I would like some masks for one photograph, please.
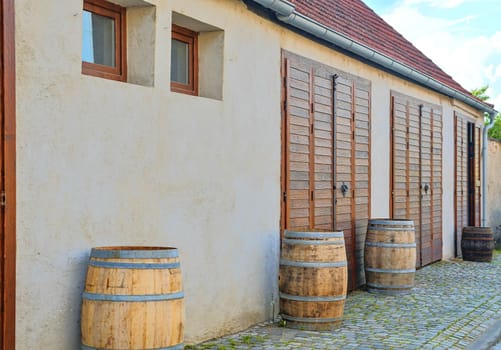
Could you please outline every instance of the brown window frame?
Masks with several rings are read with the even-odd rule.
[[[111,18],[115,21],[115,67],[113,67],[82,61],[82,73],[88,75],[119,81],[126,81],[127,77],[126,52],[126,8],[103,0],[84,0],[83,6],[83,10],[103,16]]]
[[[173,24],[172,27],[172,40],[178,40],[188,44],[188,59],[189,57],[188,73],[189,83],[187,84],[171,81],[171,91],[181,93],[198,96],[198,34],[195,32],[183,27]]]

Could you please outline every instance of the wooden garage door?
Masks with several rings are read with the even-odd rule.
[[[481,141],[481,126],[476,124],[473,117],[469,117],[461,113],[456,112],[455,115],[455,242],[456,256],[461,256],[461,236],[463,227],[468,226],[481,226],[481,190],[480,186],[481,176],[480,163]]]
[[[391,205],[392,217],[410,219],[414,221],[416,230],[417,258],[416,266],[420,267],[441,259],[442,255],[442,116],[440,107],[428,104],[400,94],[392,93],[392,128],[391,132],[392,144],[391,154],[392,163],[391,186],[392,190]]]
[[[331,230],[340,230],[344,232],[348,263],[350,290],[363,283],[363,246],[370,209],[369,205],[370,183],[370,139],[370,83],[285,51],[283,57],[283,128],[282,183],[283,189],[282,228],[296,230],[322,229]]]

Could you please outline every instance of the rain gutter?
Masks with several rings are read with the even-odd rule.
[[[302,31],[326,41],[345,50],[383,67],[390,71],[402,76],[409,80],[420,84],[445,95],[463,102],[474,108],[490,114],[498,114],[492,107],[468,95],[454,89],[439,81],[377,51],[357,42],[302,14],[296,12],[294,5],[288,1],[284,0],[250,0],[274,12],[277,19]]]

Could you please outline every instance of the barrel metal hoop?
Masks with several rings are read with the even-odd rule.
[[[314,239],[335,238],[344,238],[344,236],[343,232],[301,232],[289,231],[285,231],[285,235],[284,233],[285,238],[309,238]]]
[[[172,346],[159,348],[143,349],[144,350],[180,350],[184,349],[184,344],[182,343],[180,344],[174,345]],[[107,349],[98,348],[87,346],[82,344],[81,346],[81,350],[105,350]]]
[[[154,263],[146,263],[116,262],[102,261],[90,260],[88,264],[91,266],[106,268],[123,269],[171,269],[180,268],[180,262],[172,263],[164,263],[160,264]]]
[[[284,293],[280,293],[280,298],[288,300],[298,301],[305,302],[327,302],[342,301],[346,299],[346,295],[336,296],[300,296],[292,295]]]
[[[400,290],[377,289],[374,288],[368,288],[368,292],[378,294],[385,295],[396,296],[410,294],[412,291],[412,289]]]
[[[393,248],[416,248],[416,244],[414,243],[388,243],[376,242],[372,242],[366,241],[366,246],[371,247]]]
[[[137,259],[160,258],[174,258],[179,257],[178,250],[173,248],[169,249],[149,250],[119,250],[92,248],[90,257],[101,258],[117,258],[132,259],[137,258]]]
[[[414,227],[396,228],[391,228],[383,227],[385,228],[375,227],[371,225],[368,225],[368,231],[396,231],[404,233],[409,232],[415,232],[415,231]]]
[[[318,240],[304,240],[288,239],[284,239],[283,242],[284,244],[299,245],[344,245],[344,240],[340,241],[336,241]]]
[[[167,294],[141,295],[119,295],[101,294],[95,293],[83,292],[82,297],[84,299],[96,301],[101,301],[124,302],[137,302],[160,301],[180,299],[184,297],[184,292],[171,293]]]
[[[366,272],[385,273],[402,274],[411,273],[415,273],[415,268],[413,269],[389,269],[373,268],[369,268],[367,267],[365,268]]]
[[[410,289],[414,287],[414,285],[386,285],[374,283],[366,283],[367,287],[375,288],[390,289]]]
[[[299,317],[295,317],[283,314],[281,314],[281,317],[285,320],[296,322],[313,323],[326,323],[331,322],[340,321],[343,319],[341,318],[319,318]]]
[[[392,226],[393,225],[406,226],[410,226],[410,225],[414,226],[414,221],[410,220],[393,220],[375,219],[370,219],[368,222],[369,227],[371,224],[376,225],[388,225]]]
[[[280,265],[296,267],[317,268],[328,268],[343,267],[347,266],[347,262],[346,261],[334,262],[312,262],[292,261],[284,259],[280,259]]]

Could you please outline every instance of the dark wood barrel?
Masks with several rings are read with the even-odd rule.
[[[285,231],[281,252],[279,284],[280,294],[280,305],[281,315],[287,327],[311,330],[330,330],[342,323],[342,319],[347,290],[347,265],[345,245],[343,232],[303,232]]]
[[[184,309],[184,299],[178,250],[170,247],[101,247],[92,249],[87,271],[83,298],[81,318],[82,350],[129,349],[165,349],[174,350],[183,349]]]
[[[413,287],[414,283],[416,260],[416,250],[414,222],[410,220],[376,219],[372,219],[368,221],[368,228],[365,246],[364,256],[364,260],[366,280],[366,285],[369,292],[376,293],[388,294],[392,295],[409,293]]]
[[[461,248],[463,260],[478,262],[490,262],[492,261],[494,245],[495,245],[492,227],[479,227],[469,226],[463,228],[461,243]]]

